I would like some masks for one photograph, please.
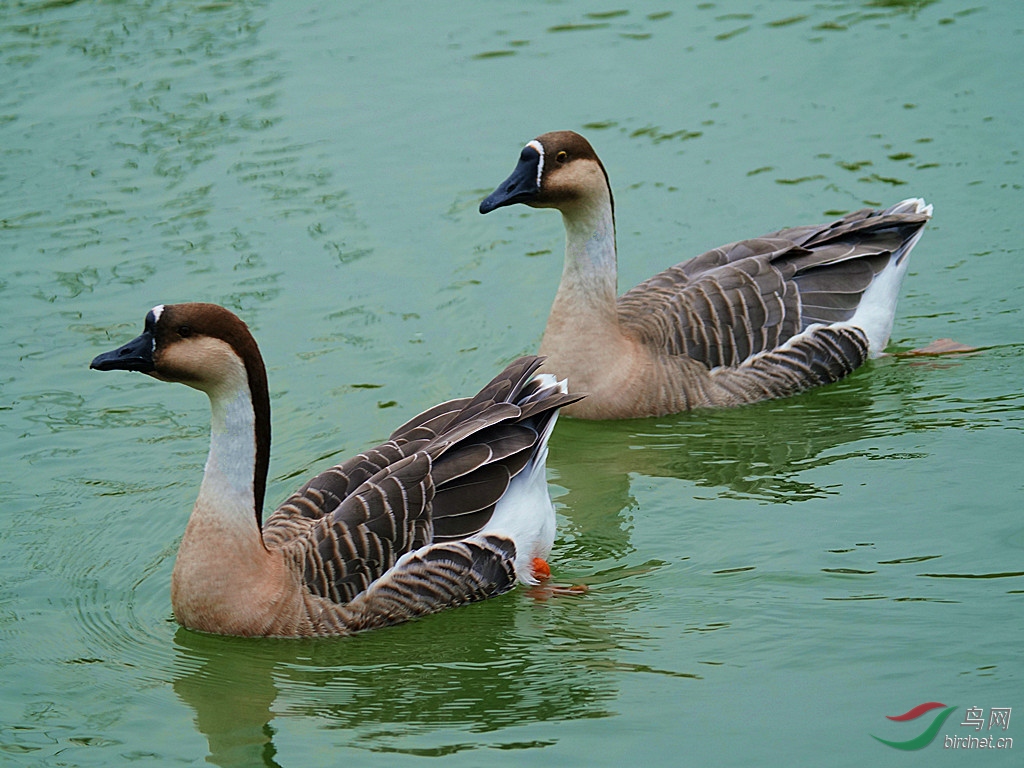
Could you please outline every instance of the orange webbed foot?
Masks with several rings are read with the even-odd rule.
[[[532,562],[532,575],[542,583],[531,588],[527,593],[533,598],[544,602],[554,596],[576,596],[584,594],[588,591],[588,587],[584,585],[558,585],[548,583],[551,577],[550,565],[542,558],[534,558]]]
[[[545,580],[551,578],[551,572],[550,567],[546,560],[542,558],[537,557],[532,560],[532,572],[534,577],[539,580]]]

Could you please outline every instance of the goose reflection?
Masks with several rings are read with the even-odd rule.
[[[826,482],[814,470],[852,457],[872,455],[871,440],[929,427],[914,416],[914,389],[927,383],[915,381],[914,367],[894,358],[885,358],[839,383],[784,400],[772,401],[733,409],[697,410],[665,417],[613,422],[590,422],[562,418],[552,440],[549,462],[566,493],[559,498],[573,527],[588,539],[589,554],[607,558],[621,557],[631,550],[621,513],[638,505],[630,488],[636,476],[682,479],[707,490],[710,497],[747,499],[760,504],[789,504],[839,494],[832,472]]]
[[[173,684],[177,696],[195,712],[195,723],[210,745],[207,761],[220,766],[279,766],[280,757],[273,736],[295,718],[316,717],[319,727],[338,733],[334,743],[340,749],[432,755],[488,746],[530,748],[544,744],[515,742],[502,730],[540,723],[609,716],[607,702],[617,697],[615,650],[637,639],[624,612],[605,612],[575,596],[538,602],[519,589],[503,597],[397,627],[341,639],[295,640],[240,639],[200,634],[180,628],[174,636],[177,672]]]
[[[207,738],[209,749],[208,762],[221,766],[263,766],[279,768],[270,723],[273,718],[272,708],[279,692],[273,678],[273,670],[276,663],[270,641],[239,643],[233,638],[196,633],[179,627],[174,637],[178,671],[172,685],[179,698],[194,710],[197,729]]]

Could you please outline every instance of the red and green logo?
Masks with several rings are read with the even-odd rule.
[[[872,735],[872,737],[881,743],[893,748],[906,751],[919,750],[930,744],[935,738],[949,716],[957,707],[948,707],[944,704],[937,702],[927,702],[916,706],[902,715],[892,716],[885,716],[890,720],[903,723],[916,720],[927,713],[937,709],[943,709],[932,720],[930,724],[917,737],[904,741],[891,741]]]

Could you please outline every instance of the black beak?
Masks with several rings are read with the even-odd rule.
[[[501,207],[518,203],[524,203],[534,199],[540,192],[538,173],[540,169],[541,155],[533,148],[528,146],[523,149],[518,164],[513,172],[497,189],[481,202],[479,209],[480,213],[484,214]]]
[[[124,370],[148,373],[154,371],[153,351],[154,343],[153,336],[149,331],[145,331],[141,335],[119,348],[99,355],[90,363],[90,368],[102,371],[117,370]]]

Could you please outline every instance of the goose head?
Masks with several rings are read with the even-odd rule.
[[[531,141],[522,149],[517,166],[510,176],[480,204],[479,211],[485,214],[498,208],[518,203],[540,208],[556,208],[569,217],[579,206],[588,207],[596,205],[612,206],[612,196],[607,175],[603,165],[590,144],[584,137],[572,131],[557,131],[544,134]]]
[[[174,305],[157,305],[146,314],[143,332],[133,340],[114,350],[99,355],[92,361],[90,368],[103,371],[122,370],[141,372],[163,381],[182,383],[214,396],[224,388],[235,390],[240,386],[257,387],[266,377],[258,347],[247,327],[236,315],[218,305],[202,303],[187,303]]]
[[[143,333],[123,346],[95,357],[89,367],[100,371],[123,370],[140,372],[162,381],[182,383],[208,394],[213,412],[214,450],[221,450],[220,439],[231,444],[226,453],[232,456],[230,463],[237,466],[237,486],[250,486],[256,520],[260,522],[268,468],[271,431],[269,394],[265,367],[256,343],[244,322],[225,308],[207,302],[156,306],[146,315]]]

